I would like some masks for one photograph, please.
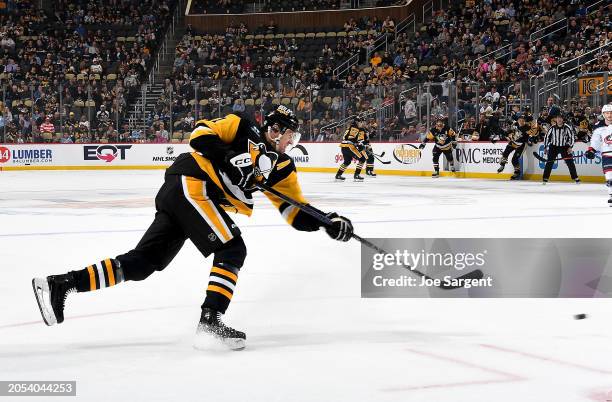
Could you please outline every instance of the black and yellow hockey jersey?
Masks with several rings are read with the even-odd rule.
[[[436,129],[438,128],[433,127],[427,134],[423,142],[426,143],[430,141],[434,142],[435,147],[439,148],[441,151],[445,151],[451,149],[453,143],[456,142],[456,134],[452,128],[445,127],[441,130]]]
[[[286,195],[302,203],[307,203],[300,188],[294,163],[286,154],[274,152],[265,141],[260,128],[244,115],[236,113],[218,119],[198,121],[190,136],[189,143],[195,151],[179,155],[176,160],[165,172],[169,175],[181,175],[202,181],[208,198],[218,206],[229,212],[239,213],[251,216],[254,204],[251,193],[240,188],[231,180],[227,170],[234,168],[227,163],[228,155],[249,153],[254,166],[258,166],[258,158],[262,155],[269,155],[274,164],[267,178],[260,175],[255,180],[265,180],[266,184]],[[287,222],[298,230],[313,231],[319,229],[320,223],[313,218],[269,193],[265,193]]]
[[[530,121],[532,122],[527,122],[522,126],[516,123],[512,126],[507,136],[510,145],[514,148],[518,148],[528,142],[537,142],[537,138],[539,130],[536,121]]]
[[[573,124],[576,128],[576,135],[578,139],[584,142],[589,142],[590,138],[593,131],[593,127],[590,121],[588,116],[581,112],[575,112],[571,120]]]
[[[340,145],[341,148],[348,148],[359,158],[363,149],[364,144],[367,138],[367,135],[365,131],[356,126],[350,126],[343,135],[342,141]]]

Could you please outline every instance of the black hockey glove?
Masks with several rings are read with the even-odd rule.
[[[347,218],[340,216],[336,213],[329,213],[325,216],[331,220],[331,226],[326,226],[325,229],[327,234],[333,239],[340,241],[346,242],[352,237],[353,233],[353,227],[351,221]]]
[[[425,148],[426,144],[427,143],[422,143],[419,145],[419,149],[421,149],[421,150]]]
[[[588,159],[594,159],[595,157],[595,150],[593,148],[589,147],[584,153],[585,157]]]
[[[457,147],[457,141],[453,141],[451,144],[453,149],[456,149]]]
[[[254,169],[250,154],[245,152],[241,154],[228,154],[226,158],[226,163],[228,167],[228,174],[232,183],[236,185],[244,191],[253,189],[254,177]]]

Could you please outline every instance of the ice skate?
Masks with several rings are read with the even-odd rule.
[[[245,348],[246,344],[246,337],[245,333],[234,329],[225,325],[221,320],[222,314],[215,310],[208,308],[203,308],[200,320],[196,332],[196,339],[194,345],[195,349],[206,349],[205,344],[211,337],[219,340],[228,347],[233,350],[240,350]]]
[[[69,293],[76,291],[75,279],[72,274],[68,274],[49,276],[45,278],[34,278],[32,281],[32,286],[43,319],[46,325],[50,326],[64,322],[64,313],[65,301]]]
[[[438,178],[440,175],[439,171],[434,171],[432,174],[432,178]]]
[[[337,174],[335,177],[335,180],[341,182],[345,181],[346,179],[341,175]]]
[[[359,175],[354,175],[354,181],[356,182],[360,182],[364,181],[364,177]]]

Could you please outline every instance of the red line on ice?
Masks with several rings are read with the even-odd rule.
[[[387,388],[383,391],[404,391],[428,389],[444,388],[461,387],[465,386],[484,385],[496,384],[523,381],[526,379],[517,375],[474,363],[453,357],[412,349],[405,349],[410,352],[427,357],[457,364],[461,366],[468,367],[501,376],[504,378],[485,380],[478,380],[449,383],[445,383],[413,386],[409,387],[403,387]]]
[[[66,317],[70,320],[95,317],[110,315],[121,314],[136,312],[171,309],[185,307],[183,306],[171,306],[169,307],[157,307],[149,308],[133,309],[116,311],[110,312],[105,312],[88,314]],[[41,317],[41,320],[18,323],[4,325],[0,325],[0,330],[2,329],[19,327],[33,325],[45,325]]]
[[[503,352],[514,354],[525,357],[537,360],[553,363],[560,365],[571,367],[601,374],[612,374],[612,371],[597,368],[584,365],[578,363],[574,363],[561,360],[544,356],[534,354],[517,350],[491,345],[485,344],[481,344],[480,346],[491,349]]]

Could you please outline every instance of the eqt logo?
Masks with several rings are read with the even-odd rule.
[[[5,163],[9,161],[10,159],[10,151],[8,148],[0,146],[0,163]]]
[[[112,162],[114,160],[118,157],[122,160],[125,160],[126,154],[126,150],[130,149],[133,145],[105,145],[97,146],[84,146],[84,160],[102,160],[108,163]]]

